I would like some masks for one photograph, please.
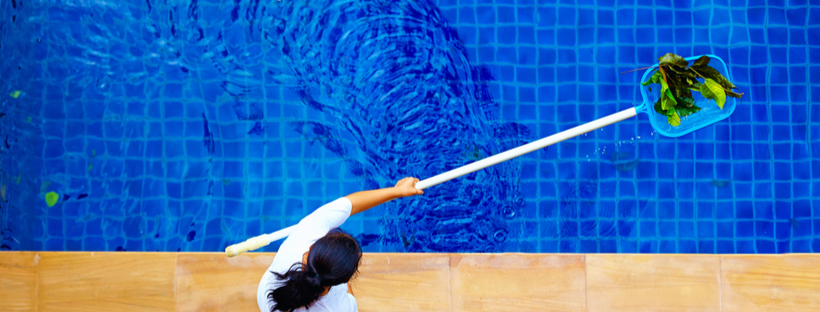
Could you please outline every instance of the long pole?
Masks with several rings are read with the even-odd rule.
[[[523,155],[583,134],[635,116],[637,112],[634,107],[561,132],[550,136],[489,157],[443,173],[416,183],[416,188],[422,190],[482,169]],[[266,246],[272,242],[289,236],[296,226],[292,226],[270,234],[265,234],[249,239],[244,242],[226,247],[226,254],[231,257]]]

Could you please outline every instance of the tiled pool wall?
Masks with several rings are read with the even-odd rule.
[[[485,88],[491,98],[483,98],[487,118],[463,138],[494,146],[491,151],[552,134],[641,103],[638,85],[641,72],[619,73],[652,64],[666,51],[682,55],[715,54],[725,60],[744,99],[730,119],[681,138],[664,138],[654,133],[643,115],[529,155],[450,186],[428,189],[425,199],[398,201],[353,217],[342,227],[359,238],[365,251],[452,252],[788,253],[820,250],[820,162],[815,154],[820,146],[820,1],[632,1],[415,1],[421,12],[441,14],[433,30],[458,36],[468,64],[459,69],[479,76],[458,76],[462,85]],[[152,1],[112,2],[33,2],[14,0],[1,3],[2,106],[2,204],[3,250],[219,251],[229,244],[291,225],[323,203],[364,188],[384,187],[406,174],[425,178],[472,159],[449,150],[416,150],[402,154],[420,164],[387,164],[367,152],[388,153],[387,148],[369,142],[379,129],[364,129],[360,138],[345,130],[344,120],[318,109],[306,94],[314,91],[280,75],[300,56],[274,50],[258,25],[267,25],[274,3],[211,1],[167,3]],[[454,162],[423,170],[426,158],[452,158]],[[495,201],[469,206],[473,194],[492,195]],[[53,190],[62,196],[54,207],[47,206],[43,195]],[[432,139],[444,133],[427,133],[418,140]],[[480,133],[501,133],[495,137],[477,139]],[[17,99],[6,95],[15,90],[23,91]],[[372,104],[373,114],[385,108]],[[275,252],[278,243],[262,249]]]

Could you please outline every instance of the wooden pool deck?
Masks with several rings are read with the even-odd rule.
[[[771,255],[503,254],[407,254],[369,253],[364,256],[360,277],[352,283],[361,311],[744,311],[820,311],[820,255],[799,254]],[[259,279],[273,258],[273,253],[254,253],[228,258],[221,253],[44,252],[1,252],[0,257],[0,311],[256,311],[255,292]]]

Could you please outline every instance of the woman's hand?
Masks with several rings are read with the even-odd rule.
[[[423,191],[416,188],[415,184],[420,181],[418,178],[407,177],[397,182],[394,188],[397,193],[399,197],[404,197],[423,194]]]
[[[346,196],[352,204],[351,215],[363,212],[375,206],[379,205],[397,198],[423,194],[423,191],[415,188],[415,186],[419,179],[409,177],[401,180],[393,187],[389,187],[375,190],[361,191]]]

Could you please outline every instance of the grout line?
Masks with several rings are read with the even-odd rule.
[[[39,312],[39,305],[40,301],[39,294],[39,284],[40,279],[39,274],[39,260],[37,259],[39,256],[39,252],[35,252],[34,254],[34,258],[35,282],[35,290],[34,299],[33,297],[34,302],[35,312]]]
[[[177,285],[177,278],[178,262],[178,258],[180,253],[176,253],[174,256],[175,263],[174,270],[173,275],[174,273],[173,280],[173,288],[174,300],[173,298],[174,304],[174,308],[176,312],[178,310],[177,306],[178,306]]]
[[[719,299],[720,309],[721,312],[723,311],[722,294],[722,255],[718,255],[719,260],[718,281],[719,290],[718,288],[719,295]]]
[[[588,283],[587,264],[587,260],[588,262],[587,256],[589,255],[583,255],[584,259],[584,263],[585,283],[585,311],[589,312],[588,297]]]
[[[449,307],[451,312],[453,311],[452,288],[453,288],[452,281],[452,260],[453,254],[449,252],[448,257],[448,276],[449,296]]]

